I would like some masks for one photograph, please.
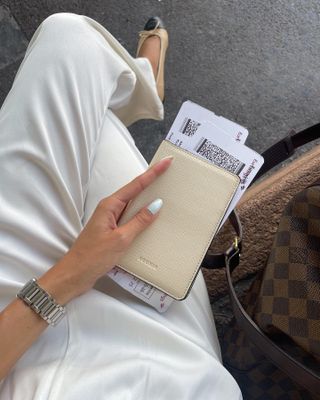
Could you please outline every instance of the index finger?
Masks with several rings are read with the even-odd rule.
[[[130,182],[121,188],[113,194],[117,199],[125,203],[126,203],[130,200],[136,196],[141,192],[148,186],[169,167],[173,159],[173,156],[169,156],[162,159],[158,162],[152,166],[148,168],[145,172],[139,175]]]

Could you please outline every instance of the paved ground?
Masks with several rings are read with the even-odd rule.
[[[166,0],[130,1],[126,0],[54,1],[29,0],[25,2],[13,0],[0,0],[0,105],[5,98],[32,34],[43,19],[55,12],[67,11],[88,15],[102,24],[134,55],[137,41],[137,34],[149,16],[158,14],[166,21],[170,36],[170,47],[167,60],[166,81],[166,114],[164,122],[140,121],[130,128],[139,148],[148,162],[166,133],[182,101],[190,98],[214,111],[246,126],[250,132],[248,144],[260,153],[291,128],[300,129],[320,121],[318,105],[318,95],[320,87],[320,32],[319,28],[320,4],[317,0],[279,0],[266,1],[262,0],[218,0],[214,1]]]
[[[175,0],[141,0],[137,1],[121,0],[90,0],[49,1],[33,0],[24,1],[10,0],[0,0],[0,106],[9,90],[24,54],[26,47],[35,30],[44,18],[55,12],[73,12],[94,18],[104,26],[134,55],[137,43],[137,34],[149,16],[160,15],[166,23],[171,38],[166,67],[166,89],[165,120],[161,122],[151,121],[140,121],[129,128],[139,149],[149,162],[160,142],[165,136],[182,101],[190,99],[216,112],[247,127],[250,133],[247,144],[260,153],[291,128],[298,130],[320,122],[319,104],[320,82],[320,3],[315,0],[246,0]],[[228,318],[223,315],[227,307],[225,298],[216,304],[220,328]]]

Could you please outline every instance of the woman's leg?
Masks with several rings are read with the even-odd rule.
[[[39,26],[32,39],[14,81],[13,85],[0,110],[0,310],[10,303],[24,283],[32,276],[39,277],[66,253],[83,228],[84,203],[89,182],[92,161],[104,118],[108,109],[125,114],[132,120],[137,119],[145,101],[148,116],[161,119],[162,105],[151,83],[142,79],[142,66],[148,67],[145,59],[135,62],[106,30],[108,36],[104,37],[95,27],[97,23],[84,16],[66,13],[58,13],[50,16]],[[67,318],[54,329],[48,329],[31,349],[22,357],[11,376],[16,376],[30,365],[41,372],[41,363],[51,363],[51,368],[42,370],[45,377],[44,385],[49,386],[57,367],[67,348],[69,322]],[[40,367],[32,365],[36,359]],[[130,59],[130,68],[124,58]],[[139,94],[146,93],[146,99]],[[21,380],[20,389],[24,387]],[[121,53],[116,50],[121,47]]]
[[[37,29],[18,72],[12,88],[0,111],[0,266],[0,308],[5,307],[24,283],[32,276],[40,276],[66,253],[78,235],[99,199],[111,193],[145,169],[146,165],[124,126],[140,118],[162,119],[162,105],[156,95],[155,84],[150,78],[152,69],[145,59],[134,60],[102,26],[88,17],[63,13],[50,16]],[[221,398],[238,398],[238,388],[219,362],[219,353],[212,319],[203,317],[208,311],[208,301],[202,274],[186,302],[177,302],[163,316],[108,280],[110,292],[90,291],[67,305],[67,315],[57,327],[47,329],[35,344],[27,351],[7,378],[0,385],[0,398],[20,399],[86,399],[90,396],[96,399],[145,398],[167,399],[171,396],[183,399],[208,398],[215,394]],[[103,186],[93,184],[93,171],[98,172],[98,151],[108,147],[108,160],[114,161],[103,169]],[[118,153],[113,151],[117,145]]]
[[[133,98],[133,94],[142,86],[137,80],[137,76],[100,33],[88,23],[87,17],[67,13],[53,14],[40,25],[31,41],[11,89],[0,111],[1,210],[1,234],[0,253],[3,260],[1,273],[10,283],[21,284],[32,274],[38,276],[67,251],[81,230],[85,199],[90,177],[92,161],[107,109],[113,109],[115,113],[129,107],[135,110],[136,104],[144,105],[142,96]],[[148,111],[156,118],[161,118],[159,102],[155,93],[143,86],[151,104]],[[11,254],[13,246],[35,252],[31,258],[22,252]],[[12,255],[20,268],[12,268]],[[137,118],[136,114],[130,114],[130,118]]]

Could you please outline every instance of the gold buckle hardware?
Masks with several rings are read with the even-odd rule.
[[[238,250],[238,246],[239,240],[238,242],[239,239],[236,235],[233,242],[234,249],[237,250]]]

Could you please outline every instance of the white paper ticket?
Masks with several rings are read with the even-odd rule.
[[[175,299],[164,293],[151,285],[128,273],[122,269],[116,266],[114,266],[112,270],[108,272],[108,276],[123,288],[142,300],[149,304],[156,309],[161,313],[165,312],[169,307]]]

